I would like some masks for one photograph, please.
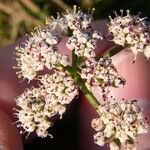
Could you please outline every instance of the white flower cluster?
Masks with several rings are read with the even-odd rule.
[[[52,122],[48,120],[48,117],[51,117],[57,113],[53,110],[53,106],[51,110],[50,107],[47,111],[47,106],[44,99],[45,95],[45,90],[41,88],[33,88],[31,89],[27,89],[17,100],[17,105],[19,108],[15,114],[18,119],[19,125],[18,123],[17,127],[22,127],[25,131],[26,132],[30,133],[36,131],[37,135],[40,137],[45,137],[49,135],[47,129],[52,126]],[[21,133],[23,133],[22,130]]]
[[[72,33],[72,36],[69,38],[67,44],[66,42],[66,46],[71,50],[74,50],[76,55],[83,57],[89,58],[94,57],[95,57],[95,54],[94,49],[96,48],[96,44],[98,40],[103,39],[102,35],[96,31],[92,30],[91,26],[92,20],[92,15],[90,14],[86,14],[84,13],[80,10],[76,10],[76,7],[75,7],[73,12],[66,15],[65,16],[68,22],[68,26],[70,29]],[[88,31],[87,29],[88,27]]]
[[[52,15],[51,20],[48,19],[46,22],[51,29],[52,30],[63,33],[64,32],[65,34],[68,30],[68,28],[72,30],[80,30],[89,28],[91,26],[92,18],[93,20],[92,13],[87,14],[82,12],[81,10],[76,7],[78,6],[74,6],[73,11],[67,10],[66,9],[66,13],[61,15],[58,13],[56,20]]]
[[[45,67],[49,69],[54,68],[58,68],[59,64],[63,65],[61,66],[65,66],[69,65],[68,58],[66,55],[63,55],[56,51],[56,45],[58,44],[59,40],[58,36],[51,32],[50,28],[45,28],[47,29],[37,31],[37,33],[33,33],[33,34],[26,42],[24,46],[25,47],[17,47],[17,55],[18,57],[16,58],[17,62],[17,66],[16,68],[20,70],[18,73],[19,75],[17,76],[26,78],[30,80],[34,79],[36,76],[38,71],[44,70]]]
[[[47,131],[49,127],[51,127],[53,123],[50,120],[50,118],[57,114],[59,114],[61,119],[63,117],[62,116],[66,110],[66,104],[69,104],[78,94],[78,90],[76,85],[75,84],[73,79],[64,72],[59,71],[57,71],[51,75],[47,74],[43,76],[41,76],[40,81],[43,85],[39,88],[34,88],[26,90],[17,100],[17,106],[21,108],[22,109],[17,110],[17,113],[15,113],[17,116],[19,124],[18,127],[22,127],[25,131],[30,133],[36,131],[37,135],[40,137],[45,137],[49,135]]]
[[[139,134],[147,133],[148,131],[148,125],[144,120],[143,115],[139,107],[137,106],[136,101],[123,101],[122,103],[114,102],[110,102],[108,100],[106,104],[100,105],[97,111],[99,115],[99,118],[96,118],[92,120],[91,125],[97,132],[94,136],[95,143],[101,146],[102,146],[107,143],[108,144],[110,144],[110,149],[113,150],[119,150],[121,145],[126,146],[124,147],[128,150],[134,150],[135,148],[135,143],[136,139]]]
[[[116,14],[116,17],[112,19],[110,16],[109,32],[113,34],[113,41],[117,44],[124,46],[129,46],[129,47],[134,54],[136,59],[137,54],[141,52],[149,59],[150,55],[150,36],[149,32],[150,30],[148,22],[145,19],[147,18],[140,18],[138,15],[134,16],[130,15],[129,10],[127,10],[127,15],[125,16],[121,16],[123,15],[123,11],[121,11],[122,13],[120,16]]]
[[[120,76],[112,63],[111,59],[106,57],[102,57],[104,58],[100,58],[99,61],[97,61],[94,59],[87,59],[85,63],[86,66],[83,66],[82,70],[81,68],[81,77],[85,80],[87,88],[89,89],[94,86],[107,87],[111,86],[116,87],[123,87],[125,84],[125,80]]]
[[[66,34],[68,31],[68,24],[66,19],[64,15],[63,17],[60,13],[57,13],[57,18],[55,18],[52,16],[51,15],[51,19],[47,19],[46,22],[46,23],[52,31],[53,31],[60,34]]]
[[[91,26],[92,18],[93,20],[92,13],[90,14],[83,13],[83,11],[81,11],[81,10],[76,7],[78,6],[74,6],[73,10],[72,12],[68,11],[66,12],[68,13],[64,14],[65,19],[66,18],[68,26],[71,30],[87,29],[87,28]]]
[[[99,39],[103,39],[101,35],[101,34],[96,31],[85,32],[78,30],[74,30],[73,32],[73,36],[72,36],[69,38],[67,44],[66,42],[66,46],[71,50],[74,50],[76,55],[83,57],[90,58],[92,58],[96,56],[95,52],[94,51],[95,47],[96,49],[96,44]]]
[[[63,35],[70,31],[73,35],[72,36],[68,38],[68,42],[66,43],[67,47],[71,50],[75,50],[75,54],[79,56],[83,56],[88,58],[93,57],[95,57],[95,54],[94,49],[96,48],[96,44],[99,39],[102,39],[102,37],[97,31],[93,31],[90,27],[91,26],[92,16],[91,14],[86,14],[81,11],[82,10],[77,10],[76,5],[73,12],[69,12],[69,11],[65,14],[60,15],[59,13],[58,16],[55,20],[52,16],[52,21],[47,20],[47,27],[43,29],[37,29],[37,32],[32,34],[23,46],[19,46],[16,48],[18,52],[17,53],[17,67],[15,67],[21,71],[17,72],[19,77],[21,77],[26,78],[30,80],[34,79],[37,75],[39,70],[40,71],[45,69],[43,68],[48,68],[48,69],[60,67],[61,63],[61,66],[65,66],[69,65],[68,58],[66,55],[63,55],[59,53],[57,49],[57,45],[61,40]],[[85,30],[88,28],[90,28],[90,30]],[[69,31],[67,30],[70,29]]]
[[[40,81],[44,86],[46,89],[47,93],[49,93],[48,97],[46,97],[46,100],[49,104],[49,100],[54,102],[56,101],[62,104],[63,105],[68,104],[74,99],[77,94],[78,96],[78,90],[77,86],[74,81],[71,77],[67,75],[68,74],[62,71],[54,71],[56,72],[51,75],[47,74],[43,76],[41,76]]]

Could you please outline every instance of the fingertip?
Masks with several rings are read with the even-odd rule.
[[[0,108],[0,150],[23,150],[23,146],[21,136],[19,133],[19,132],[11,120],[6,113],[4,113]]]
[[[16,62],[14,58],[15,57],[14,52],[14,51],[16,44],[19,44],[19,41],[15,43],[5,47],[5,48],[0,49],[0,84],[0,99],[1,103],[0,104],[0,108],[1,108],[10,116],[12,116],[12,108],[15,107],[15,101],[14,99],[21,93],[22,93],[26,86],[27,86],[25,82],[20,83],[19,81],[22,81],[17,77],[16,72],[17,71],[13,69],[13,66],[16,66]],[[20,43],[22,39],[23,40],[22,38],[20,41]]]
[[[149,101],[150,97],[149,87],[150,81],[150,63],[147,64],[146,59],[143,54],[138,55],[136,60],[134,64],[132,63],[134,59],[134,55],[129,51],[126,51],[124,50],[114,56],[112,58],[113,63],[117,69],[119,74],[126,80],[126,84],[125,87],[120,89],[114,88],[110,91],[112,92],[114,97],[116,97],[120,99],[122,97],[126,99],[136,99],[145,100]]]

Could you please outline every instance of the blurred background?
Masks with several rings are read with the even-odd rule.
[[[95,19],[99,19],[106,18],[110,14],[112,14],[113,10],[127,9],[131,9],[132,13],[142,12],[143,16],[150,16],[149,9],[150,11],[150,0],[0,0],[0,47],[2,47],[11,43],[20,37],[21,37],[27,33],[30,33],[35,26],[44,24],[45,18],[50,16],[51,15],[57,16],[56,15],[57,11],[61,12],[65,11],[67,7],[71,9],[73,5],[77,5],[81,7],[85,10],[88,10],[93,7],[96,8],[95,15],[94,14]]]

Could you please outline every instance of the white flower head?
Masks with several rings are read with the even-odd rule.
[[[40,79],[39,79],[42,84],[43,84],[45,88],[47,93],[48,93],[47,101],[52,101],[50,100],[56,98],[58,102],[63,105],[68,104],[78,95],[78,90],[77,86],[74,81],[66,72],[60,71],[56,71],[51,75],[47,74],[43,76],[42,75]]]
[[[76,55],[83,57],[89,58],[93,57],[92,58],[96,56],[94,50],[96,47],[97,41],[103,39],[102,35],[96,31],[92,29],[91,25],[92,21],[92,14],[87,14],[83,12],[80,9],[78,10],[75,5],[73,12],[68,12],[65,16],[68,23],[68,27],[69,27],[72,33],[72,35],[73,36],[69,37],[67,44],[66,42],[66,46],[71,50],[74,50]]]
[[[41,30],[42,29],[38,29],[36,33],[32,33],[32,36],[28,37],[29,38],[24,44],[24,46],[20,47],[19,46],[15,49],[17,49],[17,59],[16,57],[17,63],[17,67],[15,68],[19,69],[18,74],[19,77],[27,78],[29,81],[34,79],[37,76],[38,72],[44,70],[45,67],[49,69],[56,68],[60,65],[65,66],[69,65],[68,57],[65,55],[60,54],[57,50],[57,47],[56,47],[59,41],[59,37],[52,32],[51,32],[50,28],[48,28]]]
[[[116,17],[112,19],[110,16],[109,31],[112,35],[113,33],[113,39],[112,39],[116,44],[124,46],[129,46],[129,48],[134,54],[136,59],[137,54],[143,52],[147,59],[149,59],[150,55],[150,50],[149,48],[150,42],[149,25],[147,21],[146,22],[146,17],[144,18],[142,18],[138,15],[130,15],[129,10],[127,10],[127,15],[125,16],[123,16],[123,12],[121,9],[121,15],[116,14]]]
[[[97,46],[96,43],[97,45],[98,40],[102,39],[102,38],[101,34],[96,31],[92,31],[92,29],[90,32],[78,30],[77,31],[75,30],[76,32],[73,31],[73,35],[69,38],[66,44],[66,45],[70,50],[74,50],[76,55],[79,56],[87,58],[95,58],[96,55],[94,51]]]
[[[111,59],[107,58],[103,57],[105,58],[100,58],[99,61],[97,61],[93,59],[87,59],[85,62],[86,66],[83,67],[81,71],[81,76],[85,81],[88,88],[90,88],[94,86],[99,86],[103,88],[106,88],[111,86],[118,87],[123,87],[125,85],[125,81],[118,73],[111,61]]]
[[[85,29],[89,27],[91,24],[93,18],[92,17],[92,12],[91,14],[89,13],[90,14],[83,13],[83,12],[80,8],[78,9],[75,5],[72,12],[71,10],[70,12],[68,9],[66,14],[64,14],[64,15],[67,21],[69,28],[73,30],[81,29]]]
[[[138,135],[140,134],[144,134],[148,132],[148,124],[144,121],[144,117],[142,116],[141,115],[142,112],[137,105],[135,101],[123,101],[120,103],[111,101],[107,101],[106,103],[102,105],[100,104],[99,109],[98,107],[99,118],[93,119],[91,124],[94,129],[99,133],[97,133],[94,135],[94,139],[98,145],[102,146],[102,144],[104,145],[108,141],[113,141],[111,142],[110,143],[110,148],[111,150],[115,150],[120,148],[121,144],[128,148],[126,149],[131,150],[132,150],[133,147],[135,147],[135,141]],[[102,143],[99,142],[97,142],[102,140],[100,136],[96,136],[100,134],[101,134],[103,138],[104,143]],[[130,141],[133,141],[132,145],[131,145]],[[139,119],[139,113],[141,117]],[[137,109],[134,108],[136,107]],[[117,139],[117,143],[116,141]]]
[[[53,126],[52,125],[52,122],[49,121],[47,115],[46,116],[43,112],[45,111],[45,102],[43,98],[44,98],[45,94],[45,90],[42,88],[33,88],[31,89],[27,89],[17,100],[17,105],[19,108],[15,114],[18,119],[18,124],[17,126],[22,128],[29,134],[32,132],[36,131],[37,135],[40,137],[44,137],[49,135],[47,131],[49,127]],[[52,116],[56,113],[52,110],[51,113],[49,110],[49,114]],[[39,131],[43,131],[44,132],[39,132]]]

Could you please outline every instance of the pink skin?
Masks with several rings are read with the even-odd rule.
[[[13,51],[16,44],[22,42],[18,40],[18,42],[14,44],[0,50],[0,69],[1,67],[0,76],[0,101],[1,99],[0,108],[0,150],[22,150],[22,144],[21,137],[19,134],[19,132],[13,124],[11,120],[14,120],[12,113],[12,108],[15,107],[15,103],[14,98],[21,94],[26,87],[29,86],[26,81],[20,83],[14,71],[11,67],[15,65],[15,61],[11,58],[14,57]],[[140,98],[146,100],[143,102],[148,102],[149,96],[149,88],[148,86],[150,82],[149,72],[150,72],[149,68],[149,64],[145,63],[145,59],[140,55],[135,64],[132,64],[132,60],[131,56],[127,57],[127,55],[121,52],[122,54],[121,58],[114,60],[114,62],[119,71],[127,81],[127,84],[125,88],[120,90],[113,90],[114,95],[122,98]],[[81,100],[79,126],[79,150],[92,150],[90,149],[97,150],[101,148],[95,144],[94,145],[93,138],[94,130],[90,127],[90,123],[93,118],[97,116],[94,110],[85,99],[82,94],[80,100]],[[99,42],[96,51],[97,55],[101,55],[105,50],[109,48],[113,44],[109,44],[105,41],[103,42]],[[93,24],[93,27],[105,34],[106,32],[106,26],[104,21],[100,21]],[[60,51],[66,54],[70,54],[70,51],[66,47],[64,43],[66,40],[65,38],[63,43],[62,41],[58,47]],[[149,141],[143,138],[140,142],[144,143],[144,147]],[[137,66],[130,69],[127,68],[134,66],[132,65]],[[148,148],[150,148],[150,144],[149,146]],[[142,79],[141,80],[136,79]],[[143,73],[141,74],[138,73]],[[142,147],[143,149],[143,144]]]
[[[13,53],[14,48],[17,43],[16,41],[16,44],[10,45],[0,50],[0,69],[1,67],[0,76],[0,120],[0,149],[3,150],[23,150],[22,138],[18,130],[15,125],[14,125],[12,120],[14,120],[13,115],[12,116],[13,111],[12,109],[15,105],[15,103],[14,98],[23,92],[25,85],[24,83],[20,84],[14,70],[11,67],[15,65],[15,61],[12,59]],[[17,41],[20,42],[22,41]]]
[[[23,150],[23,148],[21,136],[12,121],[6,113],[4,113],[0,108],[0,121],[1,119],[0,124],[0,149],[3,150]]]
[[[122,99],[122,98],[130,100],[135,99],[139,100],[138,103],[141,108],[143,108],[143,112],[148,119],[149,122],[150,120],[150,109],[149,111],[150,105],[150,92],[149,88],[150,82],[150,62],[147,63],[146,58],[143,54],[139,54],[135,62],[136,63],[132,63],[134,56],[129,50],[124,50],[124,51],[118,54],[113,57],[113,62],[116,67],[118,71],[126,80],[127,81],[125,87],[121,89],[114,89],[114,87],[111,91],[112,94],[115,98]],[[146,150],[150,149],[150,141],[149,143],[150,135],[150,131],[149,134],[139,136],[138,145],[139,150]]]
[[[123,51],[114,56],[113,57],[113,63],[117,69],[120,74],[126,79],[126,84],[124,88],[120,89],[116,88],[112,88],[110,92],[112,96],[119,100],[123,98],[128,100],[135,99],[139,100],[139,106],[141,106],[146,117],[148,117],[148,122],[150,119],[150,109],[149,111],[150,105],[150,93],[149,89],[150,81],[150,63],[147,63],[146,59],[142,54],[138,55],[138,56],[135,63],[133,65],[134,55],[128,50],[123,50]],[[90,106],[89,105],[85,99],[84,97],[82,102],[81,100],[80,115],[80,126],[79,133],[81,134],[80,139],[81,143],[80,148],[86,150],[91,150],[89,149],[98,150],[101,148],[98,146],[92,142],[93,138],[93,134],[95,133],[90,127],[90,123],[92,119],[97,117],[97,115],[94,111],[94,109]],[[148,134],[139,136],[138,141],[138,150],[146,150],[150,149],[150,144],[149,140],[150,138],[150,133]],[[83,107],[85,108],[87,109],[83,109]]]

